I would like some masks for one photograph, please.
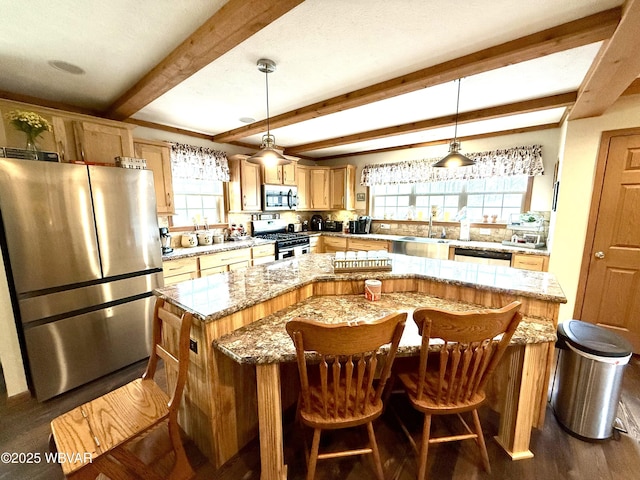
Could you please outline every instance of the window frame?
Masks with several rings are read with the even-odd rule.
[[[534,180],[534,176],[528,176],[526,189],[523,195],[523,202],[522,206],[523,212],[529,211],[531,207],[532,193]],[[373,214],[375,197],[372,193],[372,187],[367,186],[367,203],[366,210],[373,220],[377,221],[392,220],[372,216]],[[415,218],[413,220],[403,219],[391,219],[396,222],[423,222],[428,221],[428,216],[419,220]],[[415,198],[416,196],[414,188],[409,195],[409,206],[413,205],[415,210]],[[466,199],[468,194],[466,190],[459,197]],[[445,223],[448,221],[441,220],[437,221],[441,223]],[[450,223],[459,223],[452,220],[449,220]],[[462,200],[459,198],[459,209]],[[472,219],[472,222],[476,222],[478,219]],[[505,221],[501,222],[497,224],[505,224]],[[433,195],[439,195],[437,192]]]
[[[224,228],[228,226],[228,189],[226,183],[228,182],[220,181],[222,184],[222,208],[221,217],[217,223],[209,223],[209,228]],[[173,215],[168,216],[168,223],[170,231],[175,232],[182,232],[193,231],[193,225],[174,225]],[[175,187],[172,186],[173,190],[174,203],[176,198]]]

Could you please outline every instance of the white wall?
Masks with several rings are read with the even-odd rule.
[[[557,211],[552,233],[552,254],[550,260],[549,270],[556,275],[568,299],[568,303],[560,307],[560,320],[572,319],[574,310],[592,194],[596,163],[602,132],[612,130],[636,127],[640,127],[640,94],[622,98],[603,115],[599,117],[572,121],[565,126],[566,133],[562,143],[563,147],[563,154],[560,165],[559,176],[560,185]]]

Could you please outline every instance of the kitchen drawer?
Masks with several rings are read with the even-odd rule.
[[[241,249],[231,250],[209,255],[203,255],[199,257],[200,261],[200,269],[203,270],[224,265],[227,265],[244,261],[251,261],[251,248],[243,248]]]
[[[233,263],[228,265],[228,267],[229,271],[238,270],[245,269],[243,268],[248,268],[250,265],[250,260],[244,260],[244,261]]]
[[[252,255],[253,259],[263,257],[274,256],[275,252],[275,244],[267,244],[265,245],[261,245],[252,247]]]
[[[196,278],[197,274],[194,272],[190,273],[186,273],[168,276],[164,276],[164,286],[168,286],[171,285]]]
[[[342,237],[337,237],[324,236],[322,237],[323,249],[324,253],[330,253],[338,251],[346,251],[347,247],[347,239]]]
[[[198,268],[198,264],[197,257],[189,257],[173,260],[163,261],[163,275],[165,278],[173,276],[185,274],[197,274]],[[195,275],[191,278],[195,278]]]
[[[384,250],[389,251],[389,242],[382,240],[374,240],[355,238],[348,238],[348,249],[353,251],[354,250],[359,251]]]
[[[511,266],[514,268],[524,269],[536,271],[547,271],[547,265],[546,258],[548,257],[537,255],[524,255],[514,254],[512,257],[512,262]]]
[[[253,265],[260,265],[273,262],[275,261],[275,255],[271,254],[273,255],[258,257],[254,257],[253,261]]]
[[[200,277],[205,277],[225,272],[229,269],[226,265],[221,265],[221,266],[209,268],[200,271]]]

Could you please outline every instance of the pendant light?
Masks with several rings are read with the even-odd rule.
[[[269,101],[268,78],[268,74],[274,72],[276,68],[275,62],[269,59],[260,59],[257,63],[258,71],[265,73],[266,93],[267,133],[262,138],[262,142],[259,151],[247,159],[247,163],[266,165],[272,166],[289,164],[291,162],[283,156],[279,151],[275,149],[275,137],[270,134],[269,123]]]
[[[460,85],[461,79],[458,79],[458,86],[456,110],[455,122],[454,139],[451,141],[449,149],[449,154],[431,166],[436,167],[442,167],[449,168],[475,165],[474,161],[459,152],[460,148],[460,142],[457,141],[457,134],[458,112],[459,107]]]

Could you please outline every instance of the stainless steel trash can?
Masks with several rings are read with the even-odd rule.
[[[559,351],[555,377],[552,392],[552,405],[556,418],[569,432],[582,439],[602,440],[612,436],[621,390],[624,369],[631,356],[632,350],[630,343],[623,338],[608,330],[598,326],[577,320],[571,320],[558,325],[558,341],[556,345]]]

